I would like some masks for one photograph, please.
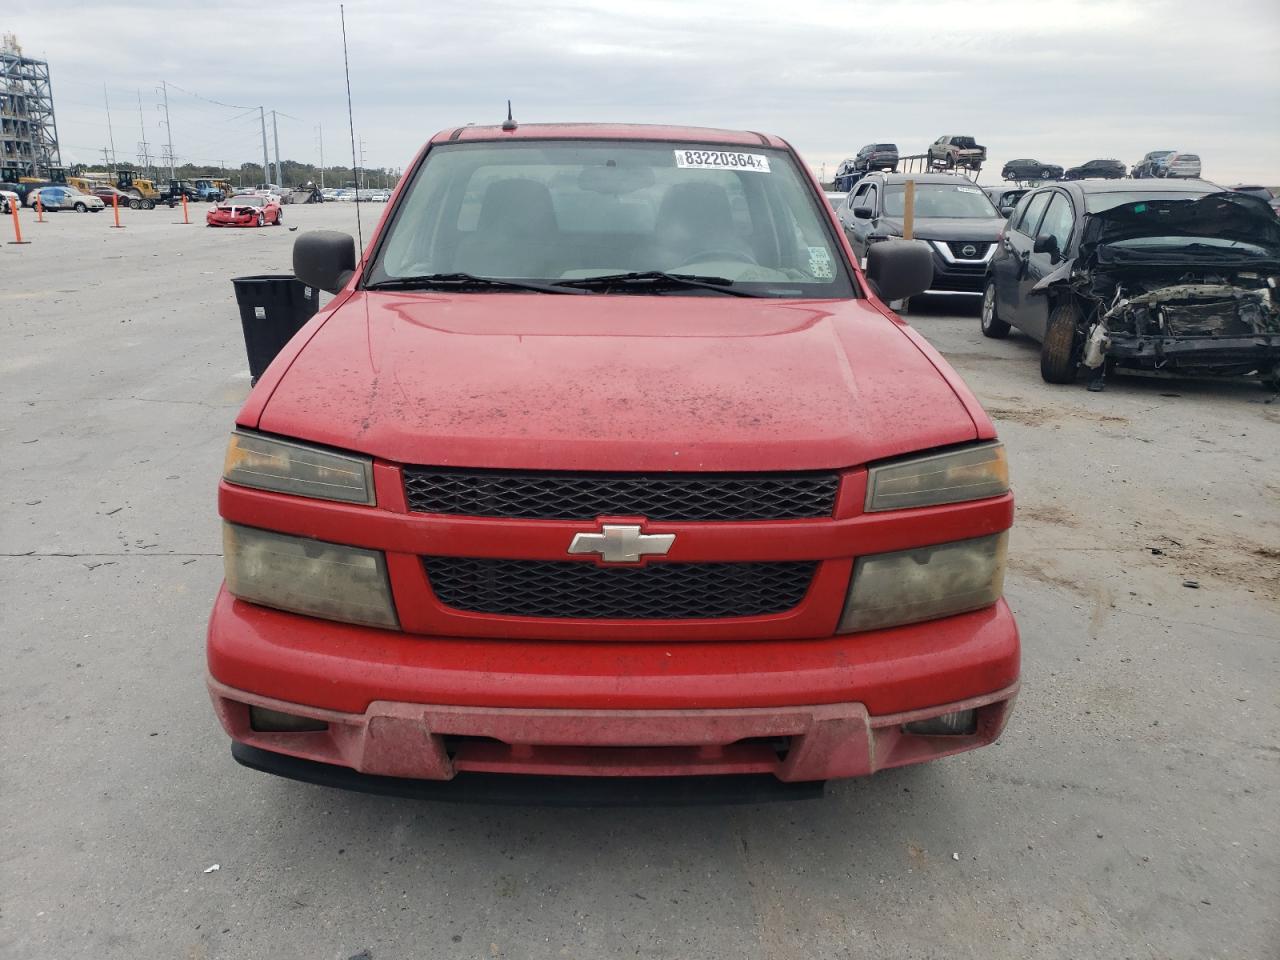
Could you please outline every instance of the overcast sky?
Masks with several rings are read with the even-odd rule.
[[[432,132],[458,124],[498,122],[510,96],[519,121],[604,120],[683,123],[767,131],[787,137],[814,168],[832,167],[866,142],[896,142],[903,153],[917,153],[943,133],[971,134],[990,148],[984,182],[995,182],[1004,159],[1030,157],[1069,166],[1099,156],[1131,163],[1151,149],[1180,149],[1201,154],[1206,176],[1219,182],[1258,181],[1280,185],[1280,4],[1272,0],[1057,0],[1050,4],[945,0],[797,3],[786,0],[664,0],[537,2],[387,0],[346,4],[356,126],[369,166],[403,167]],[[91,161],[108,142],[105,82],[118,156],[135,160],[142,126],[155,154],[165,137],[157,107],[159,81],[169,82],[174,151],[181,162],[261,161],[261,135],[256,115],[198,100],[278,110],[281,157],[317,162],[320,124],[327,163],[351,163],[337,3],[155,2],[85,4],[54,0],[8,0],[0,32],[14,31],[28,55],[49,59],[64,161]]]

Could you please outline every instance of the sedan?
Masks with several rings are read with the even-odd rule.
[[[30,205],[34,207],[38,197],[41,206],[45,211],[73,210],[80,212],[101,212],[104,208],[103,200],[93,195],[84,193],[67,186],[46,186],[32,192],[28,198]]]
[[[282,210],[276,198],[270,196],[248,195],[240,195],[219,204],[209,211],[206,218],[208,227],[242,226],[263,226],[267,224],[278,225],[282,222]]]

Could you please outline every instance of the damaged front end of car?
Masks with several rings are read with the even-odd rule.
[[[1252,377],[1280,390],[1280,222],[1263,201],[1223,192],[1192,199],[1153,199],[1124,204],[1092,215],[1085,224],[1078,257],[1067,262],[1036,287],[1040,292],[1073,296],[1081,308],[1077,341],[1079,362],[1090,371],[1090,389],[1101,389],[1104,372],[1110,366],[1176,372],[1186,375]]]

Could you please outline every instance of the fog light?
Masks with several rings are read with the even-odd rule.
[[[904,732],[917,735],[940,736],[971,735],[976,732],[976,710],[970,709],[945,714],[923,720],[910,722],[903,725]]]
[[[250,728],[257,732],[314,732],[327,730],[329,725],[326,721],[300,716],[256,706],[250,706]]]

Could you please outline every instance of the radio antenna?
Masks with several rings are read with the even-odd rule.
[[[362,261],[364,254],[364,248],[361,218],[359,207],[360,200],[359,195],[360,178],[358,172],[351,93],[344,5],[340,3],[340,16],[342,27],[344,61],[348,106],[349,126],[351,141],[353,168],[353,176],[355,180],[355,202],[360,255]]]

